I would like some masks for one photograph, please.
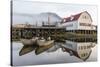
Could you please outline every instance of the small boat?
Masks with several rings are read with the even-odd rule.
[[[37,45],[42,46],[50,45],[54,43],[54,40],[48,41],[43,41],[37,40]]]
[[[47,40],[46,40],[43,38],[39,40],[37,40],[37,45],[39,46],[43,46],[52,45],[54,42],[54,40],[50,40],[50,38]]]
[[[31,39],[20,39],[20,40],[23,44],[24,45],[31,45],[36,44],[36,42],[38,39],[38,37],[35,37]]]

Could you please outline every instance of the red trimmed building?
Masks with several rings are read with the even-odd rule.
[[[62,21],[61,24],[58,26],[62,27],[66,27],[66,31],[80,33],[85,33],[89,34],[93,33],[96,29],[97,28],[93,25],[92,24],[93,21],[90,14],[86,11],[80,13],[78,13],[80,14],[72,15],[69,17],[63,19],[63,23]]]

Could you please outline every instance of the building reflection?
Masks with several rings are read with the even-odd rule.
[[[75,56],[83,60],[84,61],[88,59],[91,54],[92,50],[91,48],[92,48],[97,44],[93,42],[78,42],[66,40],[66,43],[61,45],[62,47],[62,51],[67,52],[71,55],[69,56]]]

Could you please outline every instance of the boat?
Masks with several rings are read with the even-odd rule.
[[[31,45],[36,44],[36,42],[38,39],[38,37],[34,37],[31,39],[20,39],[20,40],[23,44],[24,45]]]
[[[42,46],[53,45],[54,41],[54,40],[47,41],[43,40],[37,40],[37,44],[38,46]]]
[[[39,46],[43,46],[52,45],[54,42],[54,40],[50,40],[50,36],[48,39],[49,40],[46,40],[43,38],[37,40],[37,45]]]
[[[54,40],[51,40],[51,39],[49,36],[46,41],[42,36],[41,38],[37,40],[37,43],[38,47],[35,51],[36,56],[37,55],[42,53],[46,51],[52,47],[53,47],[54,43]]]
[[[37,45],[41,46],[45,46],[50,45],[54,43],[54,40],[48,41],[43,41],[37,40]]]

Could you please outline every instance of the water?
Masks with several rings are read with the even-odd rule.
[[[12,52],[13,58],[12,56],[13,60],[13,65],[16,66],[29,65],[33,65],[48,64],[63,63],[67,63],[80,62],[84,62],[83,60],[73,55],[74,56],[69,56],[71,55],[67,52],[63,52],[61,48],[58,46],[53,47],[46,51],[38,55],[36,55],[34,51],[33,51],[21,56],[19,56],[19,53],[23,46],[23,44],[18,42],[13,42],[12,45],[12,49],[13,47]],[[97,59],[97,44],[96,46],[92,48],[92,52],[89,57],[85,62],[87,61],[96,61]],[[60,44],[58,43],[57,43],[58,45]]]

